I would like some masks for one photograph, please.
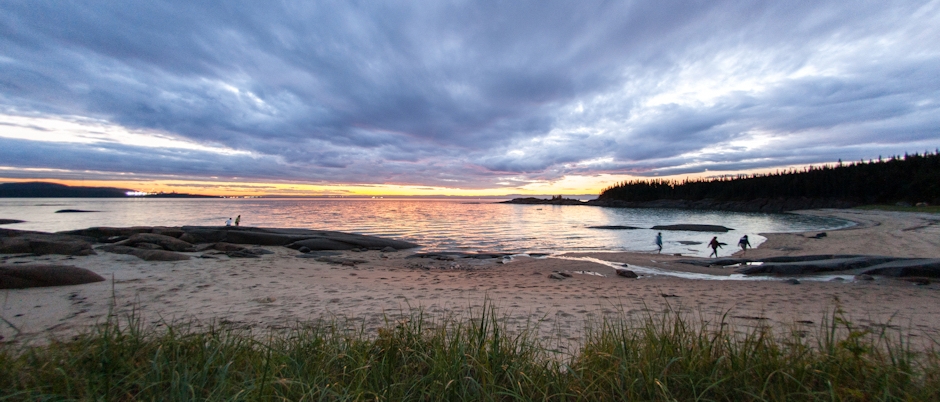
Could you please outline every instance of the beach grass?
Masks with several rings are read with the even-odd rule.
[[[371,332],[338,319],[261,332],[216,325],[197,330],[193,325],[176,324],[160,328],[145,328],[134,315],[118,320],[115,316],[81,336],[32,346],[0,345],[0,400],[244,400],[248,401],[427,400],[532,400],[799,401],[940,400],[940,354],[933,350],[914,350],[903,334],[895,330],[873,331],[856,328],[835,312],[810,333],[765,325],[737,327],[723,317],[707,320],[668,310],[640,318],[604,319],[586,326],[585,339],[563,352],[546,345],[534,331],[523,329],[508,330],[497,310],[490,306],[466,319],[428,317],[421,309],[387,321],[381,329]]]

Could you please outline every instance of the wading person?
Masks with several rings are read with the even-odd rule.
[[[238,215],[235,220],[235,222],[234,220],[235,226],[239,226],[240,224],[241,217],[242,216]]]
[[[746,252],[747,248],[751,247],[747,235],[745,235],[740,239],[738,244],[741,248],[743,252]]]
[[[655,241],[656,246],[658,247],[658,251],[660,254],[663,248],[663,244],[662,235],[660,231],[656,236]]]
[[[717,250],[719,248],[721,248],[721,243],[717,240],[717,236],[716,236],[710,241],[709,245],[713,250],[712,254],[708,255],[710,258],[713,254],[716,258],[718,257]]]

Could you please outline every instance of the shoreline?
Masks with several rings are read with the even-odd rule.
[[[629,279],[616,276],[612,266],[620,263],[676,271],[722,276],[733,275],[733,269],[680,264],[677,260],[691,258],[640,252],[567,253],[555,258],[518,257],[504,265],[494,260],[407,258],[413,251],[385,251],[344,252],[344,257],[366,261],[352,266],[296,257],[297,251],[278,246],[266,246],[273,254],[244,260],[220,255],[175,262],[147,262],[130,255],[104,253],[88,256],[3,256],[2,264],[34,263],[65,264],[87,268],[108,279],[104,282],[58,287],[0,290],[0,315],[10,323],[0,322],[0,342],[25,343],[68,336],[104,320],[110,310],[122,318],[134,310],[145,325],[159,327],[167,323],[193,321],[199,326],[215,323],[243,328],[278,329],[330,317],[343,317],[371,332],[384,325],[385,319],[419,307],[429,314],[461,317],[489,302],[496,306],[509,327],[538,329],[541,339],[565,342],[584,340],[585,325],[596,320],[637,317],[668,308],[703,317],[728,315],[740,326],[766,325],[810,329],[838,309],[862,328],[899,328],[909,332],[915,342],[929,344],[940,337],[940,284],[918,285],[883,277],[873,281],[806,281],[796,286],[779,279],[740,281],[687,279],[658,275]],[[799,212],[849,218],[859,225],[830,232],[824,239],[807,238],[808,233],[763,234],[768,239],[757,248],[746,251],[747,257],[844,253],[940,258],[940,216],[882,211],[818,210]],[[568,271],[573,277],[562,280],[548,278],[553,271]],[[568,257],[600,259],[601,263]],[[596,272],[603,277],[577,271]]]

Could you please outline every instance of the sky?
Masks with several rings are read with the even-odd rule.
[[[0,181],[51,180],[71,184],[116,185],[135,189],[202,193],[315,195],[391,194],[405,195],[595,194],[616,182],[635,179],[696,177],[856,160],[936,150],[940,145],[940,2],[936,1],[688,1],[194,1],[6,1],[0,2]]]

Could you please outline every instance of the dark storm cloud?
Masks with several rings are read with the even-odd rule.
[[[0,5],[0,105],[6,115],[100,119],[131,130],[168,133],[198,143],[244,151],[233,155],[203,150],[157,150],[146,146],[57,143],[2,138],[1,165],[16,168],[80,169],[194,177],[228,176],[260,180],[282,179],[326,183],[387,183],[477,188],[555,179],[572,174],[623,173],[653,175],[811,163],[935,148],[940,142],[940,58],[938,2],[769,3],[733,2],[276,2],[58,2],[6,1]],[[50,128],[37,125],[36,136]]]

